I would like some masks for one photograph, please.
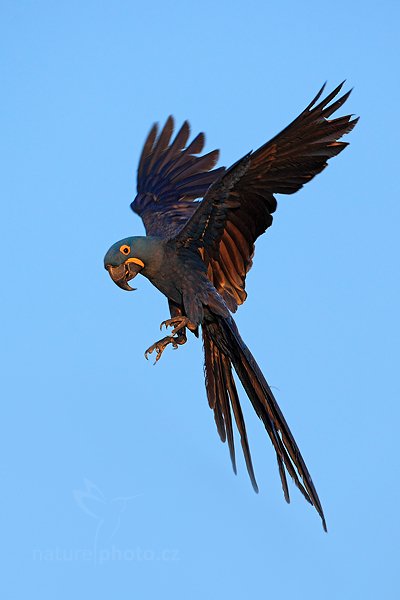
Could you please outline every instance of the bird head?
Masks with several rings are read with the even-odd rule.
[[[140,247],[139,238],[130,237],[123,239],[111,246],[104,258],[104,264],[105,268],[109,273],[113,281],[122,289],[130,291],[135,290],[127,283],[131,280],[145,267],[144,262],[140,256]]]

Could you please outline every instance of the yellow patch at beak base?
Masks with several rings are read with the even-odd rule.
[[[143,261],[138,258],[137,258],[133,257],[135,258],[130,258],[125,261],[125,263],[133,263],[137,264],[143,268],[144,266],[144,265]]]

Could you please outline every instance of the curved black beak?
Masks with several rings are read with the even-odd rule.
[[[136,289],[131,287],[127,282],[131,280],[142,270],[142,266],[132,262],[126,262],[121,265],[116,267],[111,265],[105,265],[105,269],[106,268],[115,284],[119,286],[120,288],[128,291],[132,291]]]

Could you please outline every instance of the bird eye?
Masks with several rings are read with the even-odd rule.
[[[120,252],[124,254],[124,255],[128,255],[130,252],[131,251],[130,246],[126,245],[122,245],[120,248]]]

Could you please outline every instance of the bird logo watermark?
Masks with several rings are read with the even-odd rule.
[[[101,554],[105,555],[105,549],[112,547],[113,540],[121,525],[121,519],[131,502],[144,494],[138,494],[131,496],[125,496],[107,497],[99,487],[88,479],[84,479],[84,489],[76,490],[73,491],[73,496],[76,503],[81,510],[90,517],[95,520],[96,524],[93,546],[93,552],[95,557],[99,557]]]
[[[137,499],[145,495],[141,493],[128,496],[106,494],[98,485],[84,477],[82,488],[71,491],[75,507],[94,521],[94,533],[91,543],[84,547],[74,548],[57,547],[49,548],[34,548],[33,553],[33,559],[42,562],[68,562],[79,561],[97,564],[122,561],[132,562],[151,561],[178,561],[178,550],[170,548],[144,548],[140,546],[122,546],[118,541],[118,533],[123,526],[124,518],[128,526],[134,517],[135,512],[129,510]]]

